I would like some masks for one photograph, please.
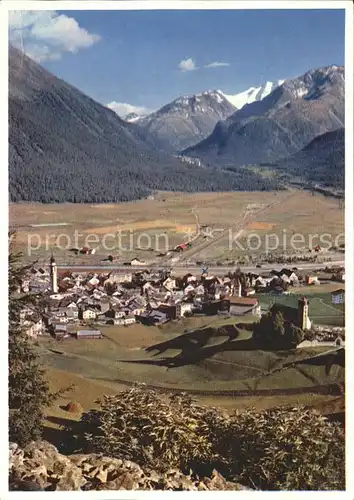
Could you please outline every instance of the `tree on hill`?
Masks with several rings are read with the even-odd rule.
[[[9,318],[8,349],[9,372],[8,377],[9,415],[9,440],[22,445],[40,437],[42,429],[43,412],[44,408],[50,405],[54,397],[51,393],[44,375],[44,371],[39,365],[38,357],[32,346],[31,341],[21,323],[21,313],[27,308],[38,312],[38,296],[19,292],[22,283],[31,267],[22,265],[20,253],[14,253],[12,245],[14,234],[10,232],[9,239],[9,246],[8,269],[9,291],[8,314]]]
[[[254,324],[253,335],[253,340],[261,347],[269,349],[291,349],[296,348],[299,343],[301,343],[304,337],[304,333],[301,328],[298,327],[292,323],[284,320],[284,315],[279,311],[274,312],[276,313],[269,312],[261,317],[259,323]]]

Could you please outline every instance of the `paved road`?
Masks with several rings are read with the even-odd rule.
[[[173,266],[162,265],[164,266],[155,265],[157,266],[148,265],[146,266],[131,266],[109,265],[83,265],[79,266],[65,265],[58,265],[58,269],[63,270],[70,270],[74,272],[87,272],[92,270],[104,272],[115,271],[123,273],[128,273],[132,271],[136,272],[147,268],[150,269],[172,269],[174,274],[184,274],[189,273],[196,274],[200,274],[201,270],[201,266],[197,266],[193,265],[189,266],[185,264],[179,265],[177,264]],[[253,266],[241,266],[241,271],[248,273],[248,272],[261,273],[273,270],[279,271],[284,268],[298,267],[296,269],[309,271],[326,267],[330,268],[337,267],[344,267],[345,261],[341,260],[323,263],[307,263],[277,264],[270,264],[264,265],[260,268]],[[235,269],[235,266],[211,266],[207,269],[209,274],[226,274]]]

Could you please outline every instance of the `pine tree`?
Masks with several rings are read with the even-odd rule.
[[[9,289],[9,332],[8,336],[9,376],[9,440],[17,443],[23,446],[30,441],[37,439],[41,436],[44,409],[52,403],[55,396],[50,392],[48,384],[45,378],[45,372],[39,365],[39,360],[28,336],[21,325],[21,311],[28,307],[35,311],[39,311],[39,296],[30,293],[24,294],[19,291],[22,281],[26,276],[32,266],[25,266],[21,264],[22,254],[13,252],[12,245],[14,234],[10,232],[9,239],[9,263],[8,267]]]

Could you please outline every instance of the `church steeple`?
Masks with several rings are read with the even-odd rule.
[[[50,271],[51,285],[51,289],[52,293],[56,293],[58,292],[57,275],[57,266],[53,255],[52,253],[50,260]]]

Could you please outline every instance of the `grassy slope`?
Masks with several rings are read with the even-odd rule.
[[[211,390],[236,390],[285,389],[291,387],[307,387],[337,382],[343,379],[343,369],[334,365],[328,374],[325,365],[298,365],[294,367],[288,367],[289,363],[306,359],[320,352],[322,348],[303,349],[299,351],[263,351],[255,349],[250,338],[250,332],[243,330],[238,338],[233,338],[233,331],[231,327],[228,332],[223,331],[222,324],[226,328],[230,320],[213,319],[210,324],[194,331],[181,334],[179,330],[186,325],[177,325],[173,334],[173,323],[164,328],[148,327],[137,325],[126,328],[122,327],[104,327],[105,338],[100,340],[69,340],[58,343],[51,340],[41,341],[42,360],[47,365],[78,374],[90,379],[103,382],[112,387],[120,383],[143,382],[155,386],[186,389]],[[149,352],[144,348],[150,346]]]

